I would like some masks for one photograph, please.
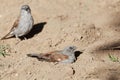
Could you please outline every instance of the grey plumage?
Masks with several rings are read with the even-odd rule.
[[[1,39],[5,39],[9,36],[16,36],[14,37],[18,38],[27,34],[30,32],[33,26],[34,22],[33,18],[31,14],[31,10],[29,6],[27,5],[23,5],[21,8],[20,15],[16,21],[14,22],[13,26],[8,34],[6,35],[2,38],[0,39],[3,40]]]
[[[74,63],[72,62],[76,61],[75,53],[74,53],[77,47],[75,46],[69,46],[65,48],[62,52],[63,54],[68,56],[68,59],[61,61],[59,62],[62,63]]]
[[[74,46],[69,46],[63,49],[64,50],[54,51],[42,54],[27,54],[28,57],[34,57],[41,61],[53,62],[66,63],[72,63],[76,60],[75,53],[74,53],[76,49],[76,47]]]

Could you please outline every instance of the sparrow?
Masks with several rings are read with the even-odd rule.
[[[8,34],[6,34],[3,38],[2,36],[1,40],[6,39],[10,37],[16,36],[14,37],[18,38],[27,34],[30,32],[33,26],[34,22],[33,18],[31,14],[31,10],[29,6],[30,5],[22,5],[21,8],[19,17],[16,19],[14,23],[12,28],[11,29]]]
[[[72,63],[76,61],[75,53],[74,53],[77,47],[75,46],[68,46],[66,47],[62,50],[58,50],[46,53],[36,54],[32,53],[34,54],[27,54],[28,57],[34,57],[38,59],[40,61],[52,62],[65,63]]]

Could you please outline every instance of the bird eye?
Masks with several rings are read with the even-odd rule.
[[[28,8],[26,6],[26,11],[28,11]]]
[[[73,47],[69,47],[69,49],[73,49]]]

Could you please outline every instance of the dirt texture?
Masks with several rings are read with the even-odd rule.
[[[12,38],[4,40],[0,40],[0,44],[5,45],[10,45],[10,51],[8,52],[9,56],[4,57],[0,55],[0,80],[120,80],[120,63],[118,62],[112,62],[109,57],[108,54],[114,55],[120,59],[120,0],[14,0],[10,1],[6,0],[1,0],[0,3],[0,38],[1,38],[6,34],[8,33],[14,22],[18,16],[20,12],[20,7],[25,4],[29,5],[34,19],[34,26],[30,33],[26,36],[27,38],[26,40],[22,40],[17,44],[16,45],[17,41],[16,38]],[[72,45],[73,45],[77,47],[77,59],[75,63],[69,64],[56,64],[47,62],[43,62],[36,60],[38,59],[31,58],[26,56],[26,54],[33,53],[45,53],[51,51],[58,50],[62,50],[64,47]]]

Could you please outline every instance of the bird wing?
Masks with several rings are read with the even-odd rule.
[[[53,52],[55,51],[47,53],[42,54],[44,53],[40,54],[27,54],[28,57],[35,57],[40,61],[54,62],[59,62],[63,60],[68,59],[68,56],[63,54],[58,54],[57,51]]]
[[[52,62],[58,62],[63,60],[68,59],[68,56],[63,54],[60,54],[59,51],[52,51],[54,52],[50,52],[45,54],[40,54],[43,55],[39,57],[42,57],[39,59],[44,59],[45,61]]]
[[[12,31],[18,26],[20,17],[18,17],[15,21],[12,28],[11,27],[10,33]]]
[[[1,40],[6,39],[6,37],[8,37],[13,30],[17,27],[19,23],[19,18],[21,17],[18,17],[15,21],[13,25],[13,26],[9,32],[10,33],[7,33],[3,38],[2,36]]]

